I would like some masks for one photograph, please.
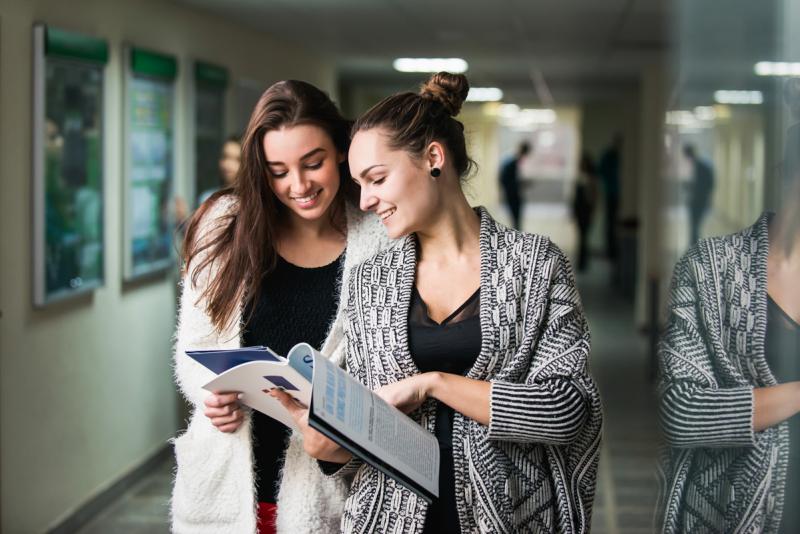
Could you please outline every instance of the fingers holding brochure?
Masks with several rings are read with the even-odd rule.
[[[284,391],[276,388],[270,391],[269,395],[278,400],[291,415],[303,437],[304,448],[307,454],[319,460],[337,463],[346,463],[353,456],[337,444],[309,426],[308,421],[308,408]]]
[[[244,419],[244,414],[238,401],[240,397],[240,393],[236,392],[213,392],[207,396],[204,402],[205,406],[204,415],[209,418],[211,422],[216,428],[222,432],[230,433],[236,431],[241,425]]]

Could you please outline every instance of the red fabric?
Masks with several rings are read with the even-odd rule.
[[[276,504],[271,503],[259,502],[258,505],[258,534],[276,534],[276,522],[277,508]]]

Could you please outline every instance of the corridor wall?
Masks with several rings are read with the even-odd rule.
[[[176,275],[169,275],[130,285],[122,285],[121,217],[122,199],[122,44],[128,43],[178,56],[176,158],[176,190],[185,198],[191,193],[190,108],[184,101],[192,82],[191,59],[200,59],[228,67],[232,81],[242,80],[263,85],[288,77],[305,79],[332,93],[336,87],[332,61],[202,11],[171,2],[141,0],[95,1],[4,0],[0,10],[0,288],[0,530],[9,534],[43,532],[53,527],[165,446],[181,425],[178,400],[171,376],[171,338],[174,326]],[[107,39],[111,57],[106,69],[104,143],[105,286],[80,299],[35,310],[31,296],[31,185],[32,27],[34,21]],[[228,91],[228,130],[235,131],[236,91]]]

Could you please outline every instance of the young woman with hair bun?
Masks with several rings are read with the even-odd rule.
[[[474,164],[467,155],[463,124],[455,119],[470,89],[464,76],[438,72],[416,93],[402,93],[384,99],[355,122],[349,156],[350,173],[361,187],[361,210],[375,212],[397,244],[360,264],[349,277],[345,327],[347,369],[353,376],[436,435],[441,449],[440,497],[430,505],[399,483],[351,455],[307,426],[307,412],[283,393],[275,392],[303,428],[305,449],[335,478],[354,474],[341,525],[342,532],[442,533],[447,532],[589,532],[602,423],[599,395],[588,369],[589,333],[568,259],[547,237],[510,230],[494,220],[485,208],[471,208],[460,185]]]
[[[314,461],[304,453],[299,435],[291,435],[286,427],[264,415],[238,406],[237,392],[207,392],[201,387],[215,375],[187,356],[184,351],[266,345],[283,355],[297,342],[307,342],[338,362],[343,358],[343,311],[347,294],[338,290],[352,267],[390,243],[377,218],[357,210],[357,189],[350,178],[346,161],[350,125],[326,94],[306,82],[291,80],[276,83],[264,92],[254,109],[242,142],[241,166],[233,186],[213,194],[192,216],[184,243],[184,275],[175,354],[175,379],[193,408],[188,430],[174,441],[177,467],[171,502],[172,533],[266,534],[277,532],[314,534],[338,529],[346,491],[343,483],[323,477]]]

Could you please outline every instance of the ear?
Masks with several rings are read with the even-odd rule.
[[[443,170],[446,164],[446,152],[443,144],[438,141],[432,141],[426,149],[424,159],[428,166],[428,170],[429,170],[435,167]]]

